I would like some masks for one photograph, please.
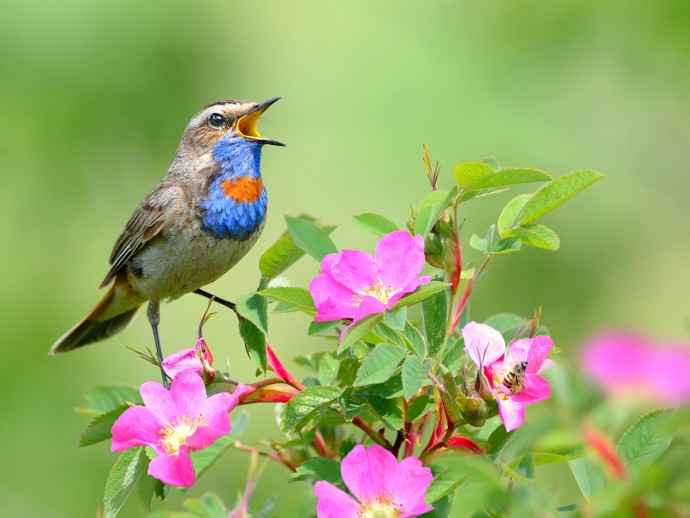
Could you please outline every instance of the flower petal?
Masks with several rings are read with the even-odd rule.
[[[169,485],[181,487],[189,487],[193,485],[195,480],[195,473],[190,456],[182,450],[177,455],[160,455],[151,460],[148,470],[148,474],[156,478]]]
[[[414,280],[408,285],[396,293],[391,296],[388,301],[387,306],[389,308],[405,295],[413,292],[420,286],[429,282],[433,278],[430,276],[423,276]]]
[[[376,298],[368,295],[363,296],[360,304],[357,308],[357,310],[353,320],[357,321],[363,318],[372,314],[378,313],[382,313],[385,311],[386,307],[383,302]]]
[[[318,501],[317,506],[317,518],[358,518],[358,504],[353,498],[343,491],[326,481],[317,481],[314,486],[314,491]]]
[[[332,276],[325,274],[320,274],[310,282],[309,289],[317,309],[317,314],[316,321],[333,320],[344,318],[352,318],[356,312],[356,307],[353,303],[354,292],[335,281]]]
[[[234,409],[239,403],[240,399],[246,394],[251,392],[251,388],[243,384],[239,384],[232,394],[226,392],[213,395],[204,402],[199,412],[208,424],[198,428],[193,435],[187,438],[187,444],[195,450],[208,446],[220,437],[231,432],[231,422],[228,413]]]
[[[170,393],[175,403],[177,411],[176,417],[183,415],[196,416],[206,400],[206,392],[203,380],[200,376],[193,372],[187,371],[183,371],[176,376],[171,384]]]
[[[376,495],[386,488],[387,482],[397,467],[397,460],[389,451],[375,444],[366,449],[363,445],[358,444],[346,455],[341,464],[341,471],[344,482],[359,501],[363,501]]]
[[[554,347],[554,344],[550,336],[540,335],[533,338],[527,359],[528,365],[526,371],[528,373],[536,373],[540,371],[544,364],[548,355]]]
[[[482,323],[478,323],[473,321],[465,325],[462,330],[462,333],[465,345],[465,349],[477,366],[489,366],[503,356],[505,352],[505,342],[502,335],[495,329],[488,325]]]
[[[111,428],[112,440],[111,451],[122,451],[137,446],[143,446],[147,445],[153,447],[158,451],[161,451],[158,443],[161,438],[159,431],[164,427],[163,421],[149,409],[142,406],[132,406],[119,416]]]
[[[173,378],[182,371],[189,370],[200,375],[203,373],[203,366],[197,352],[196,348],[187,348],[173,353],[165,358],[161,363],[161,364],[167,375]]]
[[[426,491],[433,480],[433,475],[430,468],[423,466],[421,461],[415,457],[409,457],[402,460],[398,465],[395,473],[389,473],[386,478],[386,487],[392,496],[394,501],[399,505],[404,516],[416,516],[431,511],[434,506],[425,504],[425,495]]]
[[[523,389],[510,397],[513,402],[519,403],[524,405],[537,403],[545,400],[549,398],[551,394],[550,386],[547,380],[536,374],[531,374],[527,373],[525,376],[524,385]]]
[[[424,252],[424,243],[421,234],[413,237],[406,231],[393,231],[382,237],[375,248],[374,262],[378,271],[381,282],[384,286],[391,286],[393,292],[397,292],[411,284],[422,270],[425,261]]]
[[[378,280],[378,274],[372,258],[367,253],[357,250],[344,250],[339,253],[339,258],[332,264],[331,271],[334,280],[349,289],[356,293],[361,293],[371,285],[375,285]]]
[[[510,432],[523,424],[525,413],[525,406],[510,399],[504,400],[497,396],[496,400],[498,403],[499,415],[505,427],[506,431]]]
[[[140,393],[146,408],[155,414],[161,419],[165,421],[172,421],[178,417],[176,405],[174,400],[169,390],[164,387],[160,382],[150,381],[142,384],[140,388]]]

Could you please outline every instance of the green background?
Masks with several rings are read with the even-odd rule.
[[[305,212],[341,226],[331,235],[338,246],[372,250],[376,240],[355,225],[350,215],[377,211],[402,225],[412,205],[428,190],[421,162],[422,143],[442,165],[442,186],[452,186],[452,164],[494,155],[505,165],[535,167],[557,174],[593,167],[608,177],[543,221],[563,238],[559,253],[533,250],[498,258],[472,298],[473,318],[481,320],[495,312],[529,313],[539,304],[557,345],[570,357],[592,330],[620,326],[639,328],[663,339],[686,334],[690,221],[687,210],[690,106],[690,9],[685,1],[588,1],[300,2],[80,1],[5,3],[0,21],[0,205],[2,241],[0,313],[2,320],[0,501],[3,516],[94,517],[113,455],[105,444],[78,450],[75,441],[88,420],[73,413],[87,387],[102,382],[138,385],[157,373],[124,347],[151,347],[150,329],[144,317],[111,341],[60,358],[47,357],[49,346],[97,302],[111,247],[137,203],[166,172],[185,124],[199,108],[217,99],[284,97],[262,118],[261,133],[288,144],[287,148],[265,148],[263,169],[271,203],[262,240],[236,268],[209,289],[230,299],[256,288],[260,253],[284,231],[283,215]],[[205,300],[191,295],[162,308],[162,341],[167,352],[192,345]],[[233,316],[222,310],[207,326],[207,337],[219,364],[228,356],[234,376],[252,382],[255,369],[245,356]],[[308,318],[289,314],[271,319],[270,343],[289,367],[291,357],[325,345],[305,336]],[[231,503],[245,477],[247,455],[230,451],[188,494],[211,488]],[[307,486],[284,484],[288,471],[272,465],[256,492],[256,508],[273,494],[279,495],[277,510]],[[466,204],[466,236],[485,231],[509,196]],[[251,408],[253,423],[246,440],[279,436],[270,408]],[[305,287],[319,266],[307,257],[288,276]],[[142,516],[142,507],[129,501],[121,516]],[[180,508],[178,492],[167,506]]]

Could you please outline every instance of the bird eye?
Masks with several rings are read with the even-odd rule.
[[[209,124],[213,127],[218,128],[222,127],[225,123],[225,119],[222,115],[217,113],[214,113],[210,115],[209,120]]]

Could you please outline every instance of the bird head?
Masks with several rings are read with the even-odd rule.
[[[285,146],[283,143],[263,137],[258,130],[258,122],[261,115],[274,103],[281,98],[277,97],[258,104],[253,102],[238,100],[228,100],[215,102],[207,106],[194,115],[185,130],[180,148],[199,156],[211,152],[215,144],[225,136],[231,140],[240,139],[253,142],[259,145],[267,145]]]

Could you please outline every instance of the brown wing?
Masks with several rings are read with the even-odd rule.
[[[178,201],[184,196],[183,190],[178,186],[164,179],[147,195],[134,212],[114,246],[110,259],[111,267],[100,287],[103,287],[110,283],[129,260],[137,252],[150,240],[160,232],[170,211],[176,206]]]

